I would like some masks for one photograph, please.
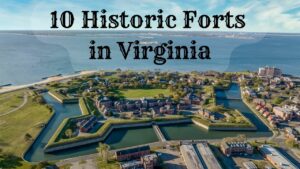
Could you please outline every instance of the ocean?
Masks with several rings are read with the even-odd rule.
[[[238,33],[216,32],[164,32],[110,31],[0,31],[0,85],[8,84],[17,85],[26,84],[39,81],[46,77],[59,74],[72,74],[77,71],[84,70],[113,70],[120,68],[123,70],[151,70],[158,69],[168,71],[201,71],[214,70],[223,72],[228,71],[257,71],[259,67],[268,65],[278,67],[286,74],[291,74],[296,76],[300,76],[300,55],[299,50],[300,38],[300,34],[262,33]],[[169,60],[163,65],[155,65],[154,62],[153,54],[148,54],[149,60],[133,60],[133,53],[129,54],[128,59],[124,59],[116,42],[129,42],[139,40],[142,45],[146,45],[157,46],[170,40],[174,41],[173,45],[182,45],[191,46],[191,41],[196,40],[196,46],[209,46],[211,60]],[[90,54],[89,48],[91,40],[95,40],[97,46],[103,45],[110,46],[111,52],[111,60],[89,60]]]

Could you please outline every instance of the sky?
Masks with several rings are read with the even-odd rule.
[[[176,15],[178,24],[175,30],[182,30],[183,18],[183,10],[196,10],[198,15],[204,14],[209,15],[224,14],[229,11],[234,15],[244,14],[246,25],[243,29],[234,30],[232,29],[227,29],[224,25],[216,31],[230,31],[253,32],[276,32],[299,33],[300,29],[300,0],[180,0],[108,0],[42,0],[0,0],[0,30],[51,30],[51,18],[50,13],[53,11],[63,12],[61,11],[69,10],[73,12],[75,17],[75,21],[72,29],[80,30],[82,25],[82,10],[99,10],[106,9],[109,14],[119,14],[123,11],[126,11],[129,15],[134,14],[144,15],[151,14],[157,14],[157,10],[160,9],[164,10],[165,15],[171,14]],[[193,28],[188,30],[199,31],[204,31],[197,26],[193,26]],[[209,31],[212,29],[208,29],[205,31]]]

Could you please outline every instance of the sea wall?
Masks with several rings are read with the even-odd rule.
[[[54,99],[63,104],[72,103],[78,103],[78,98],[64,98],[66,99],[58,97],[56,94],[51,91],[49,91],[48,94],[54,98]]]
[[[196,120],[192,119],[192,122],[197,125],[207,130],[223,131],[255,131],[258,129],[255,126],[251,127],[252,126],[247,127],[243,127],[235,126],[237,127],[223,126],[224,127],[220,126],[206,125]]]

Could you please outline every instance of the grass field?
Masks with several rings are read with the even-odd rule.
[[[0,117],[0,147],[2,151],[7,153],[11,153],[19,157],[20,157],[25,150],[31,143],[31,141],[26,141],[25,138],[26,132],[32,137],[32,141],[36,137],[41,129],[41,127],[39,124],[47,122],[50,117],[52,113],[45,105],[41,105],[33,101],[31,96],[29,96],[28,101],[23,107],[16,111],[12,113]],[[19,91],[13,92],[7,95],[12,95],[8,100],[17,100],[18,94],[29,91],[21,90],[23,91]],[[0,98],[6,97],[7,94],[3,95],[0,95]]]
[[[164,96],[168,96],[172,94],[172,92],[167,89],[127,89],[125,90],[120,90],[120,95],[126,98],[140,98],[144,97],[149,98],[157,97],[159,94],[163,94]]]
[[[10,111],[22,104],[23,100],[24,92],[25,91],[21,90],[16,92],[10,93],[8,93],[0,95],[0,115]]]

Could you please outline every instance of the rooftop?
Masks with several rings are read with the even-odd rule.
[[[282,169],[296,169],[299,167],[297,167],[291,162],[283,155],[277,150],[273,147],[269,145],[263,145],[260,147],[260,151],[275,165],[277,166],[275,167],[280,167]]]
[[[141,151],[145,151],[149,150],[150,152],[150,147],[148,146],[140,146],[142,147],[138,147],[122,150],[116,151],[117,156],[118,155],[121,155],[128,154]]]

